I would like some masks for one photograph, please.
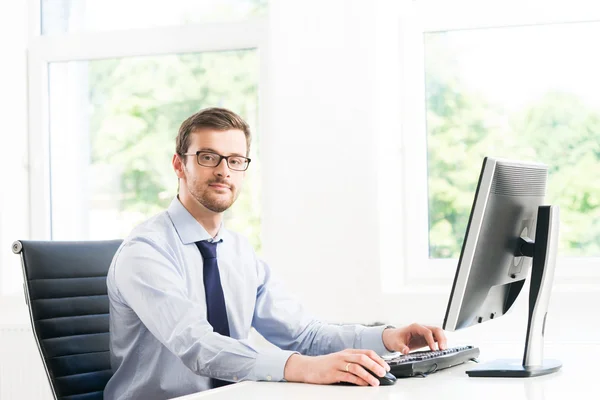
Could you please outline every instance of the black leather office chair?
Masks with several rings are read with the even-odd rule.
[[[109,266],[121,240],[65,242],[55,241],[17,241],[12,245],[13,253],[21,255],[25,283],[24,288],[34,334],[55,399],[66,400],[89,400],[102,399],[105,386],[112,374],[109,353],[109,303],[107,293],[106,278]]]

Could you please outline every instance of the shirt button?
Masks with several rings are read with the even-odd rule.
[[[235,381],[239,380],[238,379],[237,376],[234,376],[233,379]]]
[[[267,377],[267,381],[271,381],[272,379],[271,375],[267,375],[266,379]]]

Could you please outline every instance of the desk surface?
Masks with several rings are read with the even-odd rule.
[[[398,380],[394,386],[366,387],[356,387],[329,385],[317,385],[290,383],[244,382],[213,390],[177,398],[177,400],[263,399],[287,399],[292,400],[309,399],[313,400],[324,399],[360,400],[367,399],[473,399],[477,398],[486,399],[521,400],[575,399],[584,394],[591,398],[595,397],[598,390],[597,373],[593,368],[600,356],[600,344],[566,344],[558,346],[547,346],[545,353],[547,358],[561,359],[563,366],[559,372],[544,376],[532,378],[469,378],[465,372],[475,364],[470,363],[443,370],[424,378],[417,377]],[[494,345],[493,350],[480,345],[481,354],[480,361],[484,362],[499,358],[515,357],[521,351],[517,345]]]

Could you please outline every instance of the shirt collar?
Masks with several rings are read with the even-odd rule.
[[[179,199],[175,196],[167,210],[167,212],[183,244],[189,244],[205,240],[217,242],[224,238],[224,231],[223,222],[221,222],[217,235],[213,238],[206,230],[189,212],[182,204]]]

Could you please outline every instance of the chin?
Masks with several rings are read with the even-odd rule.
[[[212,207],[207,207],[209,210],[215,213],[222,213],[226,211],[229,207],[225,208],[221,207],[214,207],[210,206]]]
[[[216,212],[223,212],[230,208],[232,206],[233,202],[229,201],[215,201],[212,199],[207,202],[204,203],[209,210]]]

